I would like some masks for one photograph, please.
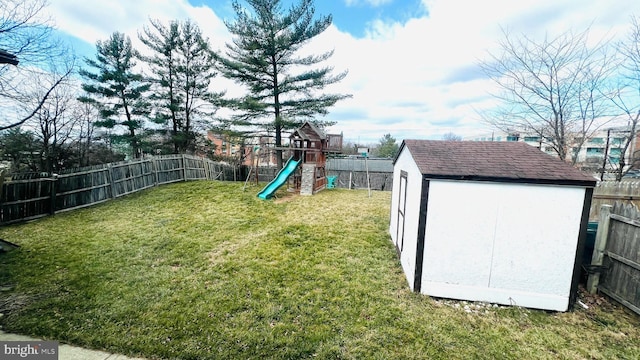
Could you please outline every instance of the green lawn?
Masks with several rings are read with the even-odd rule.
[[[0,322],[4,330],[127,355],[169,359],[419,359],[640,359],[640,318],[598,297],[581,297],[590,307],[563,314],[517,308],[476,307],[461,302],[438,300],[410,292],[388,235],[390,193],[331,189],[309,197],[289,195],[281,189],[278,200],[264,201],[255,197],[260,188],[252,187],[243,192],[243,183],[199,181],[162,186],[89,208],[60,214],[31,223],[0,228],[0,238],[19,244],[21,248],[0,256]]]

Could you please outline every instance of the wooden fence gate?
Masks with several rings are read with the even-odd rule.
[[[600,217],[592,261],[592,266],[599,270],[588,276],[587,289],[592,293],[599,291],[619,302],[640,315],[640,212],[635,205],[617,202],[613,205],[603,205],[600,210]]]

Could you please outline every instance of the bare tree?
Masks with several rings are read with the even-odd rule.
[[[76,118],[72,116],[70,109],[75,99],[72,87],[68,83],[64,83],[52,88],[53,89],[31,119],[24,125],[32,127],[35,137],[38,141],[40,156],[40,171],[51,172],[58,170],[63,156],[63,149],[72,139],[77,122]],[[38,76],[35,80],[40,84],[49,84],[38,90],[45,91],[43,88],[48,88],[52,82],[56,82],[58,77],[55,73]],[[36,104],[40,103],[44,97],[40,92],[34,90],[31,101],[23,104],[25,108],[30,109]]]
[[[77,101],[72,109],[72,115],[76,121],[75,136],[74,134],[73,146],[77,153],[79,166],[85,166],[89,165],[88,159],[91,148],[95,139],[95,121],[100,118],[98,110],[95,106]]]
[[[636,149],[631,149],[638,130],[638,123],[640,120],[640,24],[639,19],[635,16],[631,16],[631,28],[626,38],[617,44],[617,52],[621,56],[622,60],[620,68],[621,72],[621,81],[619,85],[618,90],[612,100],[621,113],[620,118],[627,119],[627,126],[621,131],[618,129],[611,129],[616,132],[617,147],[616,149],[620,154],[619,156],[613,155],[617,162],[607,155],[602,167],[602,174],[604,174],[606,162],[608,162],[614,173],[617,181],[620,181],[625,173],[632,167],[636,161],[637,154],[631,154],[631,164],[627,164],[625,157],[628,151],[638,150]],[[607,136],[607,142],[611,141]],[[628,168],[627,165],[633,165]]]
[[[447,132],[449,133],[445,133],[442,137],[442,140],[447,141],[462,141],[462,137],[452,132]]]
[[[0,131],[21,125],[36,115],[56,87],[66,80],[73,70],[73,61],[69,61],[68,51],[53,35],[52,19],[43,16],[43,11],[47,4],[46,0],[1,0],[0,5],[0,49],[16,56],[19,61],[19,66],[0,64],[0,105],[4,109],[5,116],[0,124]],[[38,102],[32,103],[34,87],[24,87],[25,82],[47,72],[51,72],[51,66],[58,68],[64,68],[64,71],[56,71],[57,77],[53,82],[47,83],[47,87],[37,91],[41,96]],[[33,104],[31,108],[26,109],[20,105],[28,102]],[[14,114],[13,117],[7,114]]]
[[[546,37],[539,42],[525,35],[516,38],[503,30],[504,39],[499,43],[501,54],[490,54],[489,59],[481,62],[480,66],[484,71],[498,86],[500,92],[493,95],[502,102],[498,107],[482,115],[489,124],[505,132],[522,132],[539,136],[544,144],[551,147],[560,159],[569,160],[575,165],[578,154],[586,139],[601,127],[606,116],[611,115],[611,93],[608,89],[610,76],[613,70],[612,63],[608,54],[605,40],[592,46],[588,46],[588,30],[581,33],[566,32],[554,38]]]

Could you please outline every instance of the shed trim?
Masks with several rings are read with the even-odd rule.
[[[396,223],[397,230],[396,235],[396,243],[399,241],[400,245],[399,246],[396,244],[396,249],[398,250],[398,254],[401,254],[404,248],[404,237],[406,217],[406,206],[407,192],[406,188],[408,181],[408,172],[401,169],[400,176],[400,192],[398,199],[398,211]],[[399,230],[402,225],[402,236],[398,239],[400,235]],[[400,215],[402,215],[402,220],[403,224],[400,226]],[[402,193],[403,187],[402,186],[404,181],[404,194]],[[403,204],[402,209],[400,208]]]
[[[575,180],[567,179],[568,180],[554,179],[528,178],[493,177],[469,175],[462,176],[450,175],[445,175],[423,174],[424,176],[432,179],[445,180],[470,181],[489,182],[496,182],[511,183],[524,184],[547,185],[577,186],[581,187],[592,188],[596,186],[596,180],[590,181]]]
[[[579,282],[580,283],[581,265],[583,254],[586,243],[588,224],[592,198],[594,190],[593,188],[587,188],[585,191],[585,195],[581,220],[580,229],[576,251],[571,285],[569,297],[569,310],[573,307],[577,299]]]
[[[392,160],[392,165],[395,165],[399,158],[402,152],[406,145],[405,141],[403,140],[398,150],[395,154]]]
[[[420,204],[418,228],[417,238],[415,267],[414,280],[414,292],[421,293],[421,287],[424,255],[426,230],[427,212],[430,180],[426,177],[422,177],[422,183],[420,200]]]

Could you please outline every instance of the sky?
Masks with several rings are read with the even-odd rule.
[[[348,75],[339,83],[326,88],[324,92],[350,94],[351,98],[338,102],[323,119],[336,122],[326,132],[343,134],[345,141],[364,145],[377,143],[387,133],[399,141],[405,139],[440,139],[447,133],[468,137],[489,133],[493,130],[481,120],[480,112],[496,106],[494,83],[485,76],[477,65],[492,53],[498,54],[497,44],[503,37],[502,28],[515,36],[522,34],[534,38],[555,37],[567,31],[581,32],[589,28],[590,38],[614,41],[628,34],[631,14],[640,16],[640,1],[635,0],[315,0],[316,16],[332,15],[332,26],[308,43],[302,51],[317,54],[333,49],[334,55],[322,65],[333,66],[335,74],[348,70]],[[82,2],[75,0],[51,0],[48,9],[61,36],[72,44],[81,56],[95,56],[95,41],[107,39],[112,32],[119,31],[129,35],[136,47],[138,34],[151,18],[165,21],[190,18],[198,24],[214,49],[221,49],[232,39],[223,22],[235,20],[230,0],[95,0]],[[243,91],[235,84],[221,80],[219,86],[231,95]],[[293,2],[299,0],[282,0],[285,9]]]

